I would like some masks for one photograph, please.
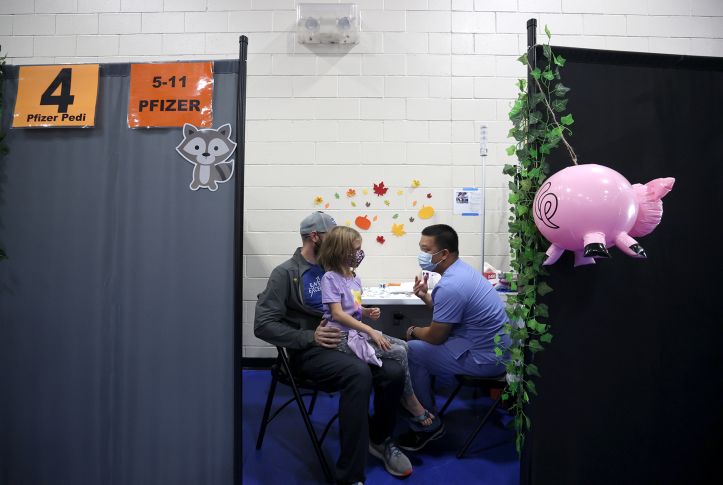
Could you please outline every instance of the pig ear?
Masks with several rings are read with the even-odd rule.
[[[674,178],[660,178],[644,184],[649,187],[654,191],[656,199],[661,199],[671,191],[674,184],[675,180]]]

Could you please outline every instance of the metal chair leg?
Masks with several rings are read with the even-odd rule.
[[[332,484],[334,483],[331,471],[322,451],[320,447],[320,444],[317,438],[296,384],[293,378],[289,378],[293,392],[297,399],[297,403],[306,427],[311,439],[318,458],[321,464],[328,483]],[[284,349],[280,349],[279,354],[282,360],[287,375],[292,376],[290,367]]]
[[[339,413],[336,413],[332,419],[330,420],[325,429],[319,441],[320,446],[323,442],[331,426],[338,417]]]
[[[456,455],[457,459],[461,459],[463,455],[482,428],[491,414],[497,407],[500,402],[502,397],[502,392],[494,402],[492,406],[473,432],[467,440],[461,450]]]
[[[314,408],[318,392],[319,391],[314,391],[313,394],[308,411],[308,415],[312,415]]]
[[[257,451],[261,449],[263,440],[265,433],[266,428],[269,421],[269,415],[275,391],[276,386],[278,381],[278,366],[277,371],[273,373],[272,380],[263,416],[260,431],[257,440],[256,447]],[[277,358],[277,367],[279,363],[280,359],[281,358]]]
[[[459,392],[463,386],[461,382],[454,391],[448,400],[440,411],[439,410],[438,416],[442,417],[444,413],[453,400]]]

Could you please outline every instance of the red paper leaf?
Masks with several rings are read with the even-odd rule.
[[[385,188],[383,183],[382,181],[379,185],[375,184],[374,185],[374,193],[380,196],[384,195],[387,192],[388,188]]]
[[[432,194],[430,193],[428,193],[427,196],[427,198],[432,198]]]
[[[377,236],[376,240],[381,244],[383,244],[385,241],[384,237],[382,236]]]

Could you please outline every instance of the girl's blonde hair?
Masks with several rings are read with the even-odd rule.
[[[354,247],[355,242],[363,240],[360,233],[351,227],[343,226],[336,226],[326,234],[317,257],[317,263],[327,271],[334,271],[348,277],[353,275],[356,268],[356,251]],[[353,265],[350,270],[349,259],[350,255]]]

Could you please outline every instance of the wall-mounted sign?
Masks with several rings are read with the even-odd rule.
[[[130,96],[128,118],[128,126],[132,128],[141,127],[161,127],[184,126],[187,122],[198,127],[211,127],[212,121],[213,62],[202,63],[165,63],[131,64]]]
[[[45,127],[94,127],[98,86],[99,64],[80,65],[20,66],[18,89],[12,128]]]

